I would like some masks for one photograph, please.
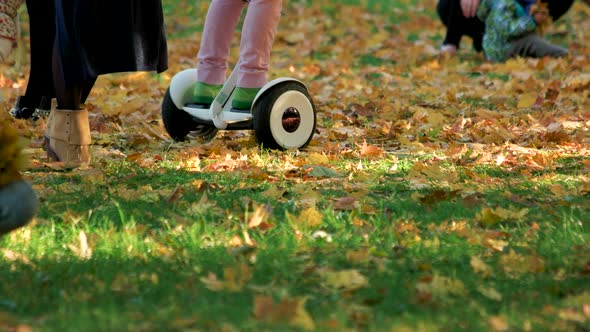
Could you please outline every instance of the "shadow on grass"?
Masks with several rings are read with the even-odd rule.
[[[152,170],[124,164],[104,167],[105,176],[91,179],[85,174],[57,173],[39,180],[48,192],[43,198],[39,223],[22,232],[0,240],[0,245],[15,255],[0,264],[0,311],[43,331],[130,330],[138,331],[203,329],[220,331],[229,324],[242,330],[289,329],[288,323],[266,324],[253,316],[255,297],[271,296],[276,300],[307,297],[306,308],[320,327],[335,323],[338,331],[346,327],[377,330],[406,325],[418,328],[422,323],[453,330],[460,326],[468,330],[485,330],[490,315],[506,315],[519,327],[527,319],[536,319],[543,330],[555,316],[541,312],[547,305],[558,307],[564,298],[590,290],[582,271],[587,257],[590,226],[585,222],[590,216],[582,196],[573,201],[547,201],[543,187],[532,192],[517,187],[483,189],[471,202],[457,192],[440,189],[410,189],[404,173],[376,176],[356,209],[334,210],[335,198],[350,196],[342,180],[310,181],[302,194],[293,179],[265,182],[244,172],[191,172],[164,166]],[[236,236],[242,238],[253,209],[252,202],[268,207],[266,220],[274,226],[268,230],[252,229],[247,232],[256,245],[256,259],[235,251],[229,243]],[[325,270],[358,270],[367,280],[366,286],[352,292],[330,287],[319,271]],[[488,206],[531,210],[523,220],[507,220],[482,229],[476,215]],[[322,214],[319,226],[309,227],[295,223],[286,214],[298,215],[302,210],[301,199],[310,192],[317,192],[316,210]],[[543,269],[520,272],[517,279],[507,271],[518,269],[503,260],[511,249],[526,258],[541,257]],[[438,275],[460,283],[462,291],[444,290],[443,295],[419,291],[418,284],[431,282]],[[496,252],[476,242],[478,237],[488,233],[503,233],[503,252]],[[485,278],[471,267],[470,258],[476,256],[484,258],[493,271]],[[467,236],[437,226],[465,220],[472,235]],[[82,230],[93,253],[88,261],[78,257],[83,249],[79,237]],[[236,291],[207,289],[223,279],[233,285]],[[504,301],[491,298],[481,291],[482,287],[498,291]],[[367,251],[367,261],[354,261],[350,253]],[[271,185],[285,191],[277,197],[265,196]],[[526,200],[510,199],[504,192],[521,194]],[[329,234],[331,241],[314,235],[317,229]],[[173,198],[176,188],[183,188],[181,196]],[[541,227],[531,234],[533,221]]]
[[[491,277],[484,279],[469,267],[470,250],[460,243],[442,239],[443,245],[455,244],[456,249],[435,250],[426,248],[403,251],[383,249],[381,260],[373,259],[367,264],[353,264],[346,257],[346,248],[325,243],[312,246],[302,251],[298,248],[281,249],[274,247],[259,250],[256,263],[247,262],[243,257],[231,256],[223,246],[204,248],[187,243],[175,247],[168,257],[161,257],[155,252],[125,252],[113,244],[113,248],[100,247],[89,260],[79,259],[58,248],[25,262],[21,260],[0,262],[0,303],[0,311],[22,324],[28,324],[42,331],[103,331],[110,330],[157,331],[184,331],[188,329],[222,330],[230,326],[249,331],[264,329],[290,330],[288,322],[294,308],[283,308],[285,317],[270,325],[253,316],[255,297],[271,296],[279,303],[281,299],[307,297],[306,308],[318,325],[327,330],[338,330],[344,327],[367,329],[379,329],[395,326],[401,323],[411,326],[434,325],[444,328],[486,329],[488,315],[520,315],[516,322],[535,317],[541,322],[544,318],[541,309],[547,305],[559,305],[559,301],[588,288],[585,277],[566,268],[561,274],[565,277],[558,281],[553,276],[557,269],[564,269],[564,265],[551,262],[543,273],[526,273],[520,279],[507,276],[499,265]],[[354,268],[367,277],[367,286],[355,291],[347,291],[329,286],[320,276],[320,269],[340,270]],[[449,285],[440,285],[442,293],[422,294],[415,285],[426,282],[436,276],[448,276],[461,283],[461,291],[449,289]],[[207,286],[209,272],[223,280],[223,269],[229,266],[246,273],[228,277],[235,290],[209,290]],[[483,287],[493,287],[509,301],[503,303],[487,297],[477,290]],[[242,263],[247,265],[246,271],[236,268]],[[329,323],[339,328],[327,328]]]

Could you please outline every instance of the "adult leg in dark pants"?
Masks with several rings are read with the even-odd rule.
[[[454,46],[459,50],[461,38],[465,35],[471,37],[473,41],[473,46],[476,51],[480,52],[482,49],[482,40],[485,27],[484,23],[476,17],[466,18],[463,14],[460,3],[460,0],[439,0],[437,4],[437,12],[442,22],[447,28],[446,34],[443,43],[443,49],[446,45]]]
[[[54,0],[27,0],[26,2],[30,25],[30,71],[29,78],[25,95],[19,97],[11,113],[17,118],[31,118],[36,109],[49,110],[51,106],[51,99],[55,97],[52,69],[52,62],[53,46],[55,38],[55,25]]]
[[[121,72],[152,71],[163,72],[167,67],[167,48],[161,0],[122,1],[90,0],[55,0],[56,38],[53,67],[57,100],[57,108],[52,108],[45,133],[45,144],[48,155],[51,159],[69,164],[73,167],[81,166],[90,162],[90,152],[91,136],[89,126],[88,111],[84,109],[83,100],[94,84],[99,75]]]
[[[574,0],[550,0],[552,1],[548,1],[548,5],[549,13],[553,20],[557,20],[561,17],[570,9],[572,5]]]
[[[53,52],[53,77],[56,94],[57,104],[57,109],[52,109],[48,121],[48,126],[45,135],[45,146],[49,157],[55,161],[60,161],[68,163],[75,167],[90,163],[90,156],[89,147],[91,140],[87,110],[81,108],[82,104],[92,89],[96,81],[96,78],[87,79],[79,82],[66,82],[63,69],[62,61],[59,57],[56,45]]]

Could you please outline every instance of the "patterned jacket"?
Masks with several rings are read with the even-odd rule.
[[[477,15],[485,24],[485,31],[483,39],[483,48],[487,59],[493,62],[502,62],[507,60],[511,42],[530,33],[535,33],[536,25],[532,17],[527,14],[522,6],[515,0],[482,0],[478,8]]]
[[[11,40],[15,40],[16,36],[16,31],[17,29],[15,20],[17,12],[18,7],[23,3],[23,0],[0,0],[0,37],[6,38]],[[44,1],[48,0],[41,0]]]

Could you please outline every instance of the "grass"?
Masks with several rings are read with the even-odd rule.
[[[456,331],[588,331],[590,210],[586,175],[590,161],[587,155],[566,155],[556,158],[552,168],[529,171],[523,163],[509,166],[477,162],[487,150],[469,151],[459,158],[444,158],[445,146],[429,152],[399,151],[374,156],[361,154],[362,142],[348,138],[333,140],[321,148],[313,145],[305,152],[262,150],[246,138],[226,139],[221,145],[178,144],[144,139],[148,148],[134,146],[128,130],[113,135],[105,132],[103,146],[131,153],[96,159],[91,170],[59,171],[38,163],[25,173],[43,199],[35,223],[0,239],[0,331],[260,331]],[[423,143],[439,144],[448,126],[412,122],[418,111],[412,107],[425,101],[437,100],[427,114],[463,107],[496,111],[497,106],[475,94],[464,97],[460,107],[441,101],[439,89],[417,84],[415,94],[384,90],[404,103],[394,121],[422,127]],[[349,70],[339,75],[344,85],[360,71],[376,91],[383,84],[403,87],[402,80],[417,76],[415,63],[395,77],[386,70],[396,67],[395,58],[408,65],[409,51],[396,58],[379,56],[360,48]],[[387,1],[327,2],[321,6],[336,19],[343,4],[370,8],[373,14],[380,12],[384,31],[418,17],[435,17],[433,10],[422,13],[417,1]],[[200,31],[207,2],[163,1],[174,51]],[[330,105],[380,101],[357,90],[352,98],[321,100],[318,126],[325,131],[345,123],[351,128],[369,128],[372,121],[350,120],[346,111]],[[462,69],[459,74],[510,83],[510,74]],[[311,54],[310,61],[325,69],[340,52]],[[425,39],[420,25],[399,38],[404,42]],[[311,176],[307,164],[331,169],[326,178]],[[362,70],[382,66],[383,72]],[[320,74],[314,81],[324,85]]]
[[[543,184],[522,181],[518,186],[507,187],[512,179],[499,173],[499,185],[481,193],[480,203],[469,207],[466,199],[447,190],[414,190],[404,178],[404,170],[374,176],[373,185],[359,207],[349,211],[332,209],[332,199],[350,194],[342,186],[355,181],[335,180],[313,189],[319,194],[320,227],[307,227],[288,217],[299,213],[301,196],[290,189],[278,200],[264,197],[269,184],[243,178],[243,174],[208,172],[193,173],[168,167],[148,169],[124,162],[112,162],[105,166],[105,182],[92,183],[83,176],[67,173],[53,177],[45,186],[56,192],[43,203],[38,225],[3,239],[3,247],[27,258],[1,261],[0,278],[7,281],[0,286],[0,312],[6,312],[41,331],[158,330],[222,329],[229,326],[242,330],[289,329],[285,322],[265,323],[253,318],[252,307],[255,296],[269,295],[276,299],[307,297],[306,308],[318,322],[339,331],[345,327],[374,330],[396,327],[431,330],[479,330],[488,328],[488,316],[504,317],[511,326],[530,326],[535,330],[558,324],[554,317],[542,310],[549,304],[559,308],[569,298],[589,287],[581,271],[589,252],[575,249],[586,247],[589,239],[587,199],[576,197],[564,206],[537,203],[550,198]],[[506,246],[518,256],[492,255],[484,243],[477,244],[477,237],[493,233],[475,221],[481,208],[486,205],[530,209],[524,220],[505,220],[500,226]],[[248,231],[257,245],[253,253],[245,254],[227,247],[227,243],[245,229],[245,223],[253,212],[252,202],[271,207],[267,220],[275,226],[267,231],[255,229]],[[369,286],[355,292],[345,292],[322,281],[323,269],[344,270],[355,269],[367,278]],[[238,291],[211,291],[201,279],[212,273],[222,279],[224,268],[235,268],[246,263],[248,273]],[[82,230],[93,250],[92,259],[85,260],[75,255]],[[475,272],[470,263],[471,257],[481,257],[494,271],[487,277]],[[159,192],[170,193],[179,185],[187,189],[178,203],[170,203]],[[421,294],[417,284],[433,278],[443,278],[438,288]],[[449,231],[448,220],[466,222],[463,231]],[[272,184],[284,188],[291,188],[294,181],[284,178]],[[124,187],[132,191],[148,184],[153,192],[138,190],[128,199]],[[313,238],[317,229],[325,231],[332,239]],[[185,184],[200,181],[209,184],[204,190]],[[485,289],[494,289],[502,300],[485,293]],[[384,162],[375,169],[389,169],[392,165]],[[301,229],[302,237],[298,240],[293,228]],[[538,223],[540,229],[532,234],[532,223]],[[522,199],[512,201],[507,195],[517,195]],[[542,267],[526,262],[538,259]]]

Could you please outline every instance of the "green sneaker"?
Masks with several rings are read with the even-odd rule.
[[[210,84],[202,82],[197,82],[194,88],[193,93],[193,97],[192,102],[196,104],[207,105],[211,105],[219,92],[222,89],[223,85],[218,85]]]
[[[255,97],[260,90],[260,88],[241,88],[239,87],[235,89],[235,94],[232,101],[232,108],[242,110],[250,110]]]

